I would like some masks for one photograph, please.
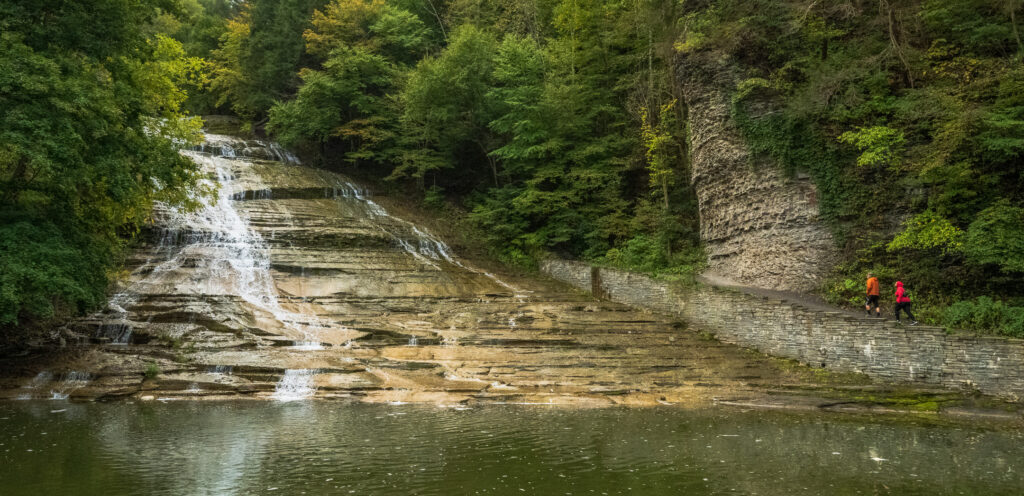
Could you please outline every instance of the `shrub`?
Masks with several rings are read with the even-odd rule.
[[[160,372],[158,365],[154,362],[150,362],[147,366],[144,372],[145,379],[154,379]]]
[[[64,314],[80,312],[96,307],[102,302],[107,284],[106,270],[110,265],[110,240],[85,235],[70,228],[62,229],[51,222],[28,218],[8,224],[0,223],[0,326],[16,326],[30,321],[50,319]],[[8,219],[0,215],[0,221]]]
[[[957,302],[946,309],[943,316],[943,324],[947,326],[987,332],[1016,337],[1024,338],[1024,307],[1011,306],[986,296],[982,296],[975,299]]]
[[[981,212],[968,228],[963,248],[967,258],[971,263],[996,265],[1005,273],[1024,273],[1024,208],[1012,206],[1008,201],[1002,200]]]
[[[887,246],[888,252],[903,249],[924,249],[941,248],[945,254],[961,251],[963,247],[963,231],[956,227],[946,218],[932,211],[928,210],[913,217],[905,223],[905,230],[896,236]]]
[[[423,203],[426,207],[436,211],[442,211],[445,207],[445,198],[443,189],[435,185],[427,189],[424,194]]]
[[[620,248],[609,250],[606,256],[608,262],[625,268],[648,272],[666,266],[666,255],[664,246],[654,238],[641,234],[630,239]]]

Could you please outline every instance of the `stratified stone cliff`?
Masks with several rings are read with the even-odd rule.
[[[787,177],[778,165],[753,157],[731,117],[730,94],[739,79],[725,62],[699,56],[681,56],[677,75],[689,113],[692,182],[698,198],[702,237],[709,255],[709,275],[727,278],[737,283],[766,288],[800,291],[814,289],[831,266],[835,249],[832,236],[826,226],[818,220],[817,189],[806,176]]]

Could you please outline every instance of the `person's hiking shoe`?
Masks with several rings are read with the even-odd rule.
[[[918,321],[914,321],[909,324],[910,326],[914,326],[918,325],[919,322]]]

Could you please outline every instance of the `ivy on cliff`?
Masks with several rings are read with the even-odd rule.
[[[1024,52],[1017,25],[1024,3],[1016,0],[918,0],[906,2],[846,0],[838,2],[794,0],[719,0],[687,11],[687,32],[678,45],[685,54],[708,52],[727,57],[743,76],[734,96],[736,121],[755,155],[768,157],[791,173],[807,172],[819,186],[822,216],[833,228],[846,260],[827,287],[831,299],[859,302],[859,292],[848,288],[869,269],[913,284],[926,314],[939,323],[944,306],[957,298],[985,294],[1013,303],[1022,297],[1019,244],[1024,243],[1024,223],[1014,222],[1024,201],[1024,141],[1024,74],[1021,69]],[[956,322],[995,322],[957,317]]]

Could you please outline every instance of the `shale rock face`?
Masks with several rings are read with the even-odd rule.
[[[834,248],[833,238],[826,227],[818,220],[817,189],[808,177],[799,175],[788,179],[777,165],[753,157],[731,118],[730,93],[738,79],[724,62],[695,56],[681,57],[677,77],[682,84],[689,115],[692,183],[697,192],[702,236],[709,254],[709,273],[742,284],[765,288],[800,291],[813,289],[832,265]]]

